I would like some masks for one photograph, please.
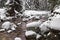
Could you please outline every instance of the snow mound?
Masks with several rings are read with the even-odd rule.
[[[42,36],[38,34],[37,33],[36,39],[40,38]]]
[[[15,30],[15,29],[17,26],[15,24],[8,21],[6,22],[4,22],[1,27],[4,29],[7,29],[8,31],[9,28],[13,30]]]
[[[50,25],[49,26],[51,29],[60,30],[60,16],[56,16],[51,22],[50,20]]]
[[[42,33],[43,33],[49,30],[47,27],[48,27],[49,23],[49,21],[46,21],[42,23],[39,27]]]
[[[25,34],[26,36],[35,35],[37,34],[35,32],[30,30],[31,31],[26,31]]]
[[[26,24],[27,29],[29,27],[39,27],[39,25],[43,22],[39,21],[36,21]]]

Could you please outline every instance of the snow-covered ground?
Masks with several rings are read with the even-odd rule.
[[[36,31],[33,31],[33,30],[28,30],[28,28],[39,28],[40,29],[39,32],[41,32],[42,34],[44,34],[44,32],[46,32],[49,31],[49,28],[53,29],[53,30],[59,30],[60,31],[60,11],[59,10],[60,10],[60,8],[57,8],[53,11],[53,13],[51,13],[51,15],[53,15],[53,16],[50,16],[50,11],[34,11],[34,10],[27,10],[23,12],[23,14],[19,14],[19,12],[16,11],[15,9],[15,12],[20,15],[17,15],[17,16],[23,16],[22,20],[23,22],[26,21],[26,31],[25,31],[25,36],[36,35],[36,39],[40,38],[41,37],[40,33],[39,34]],[[11,22],[7,21],[4,22],[1,27],[2,29],[0,29],[0,31],[5,31],[5,30],[8,30],[7,32],[10,33],[12,31],[17,29],[15,29],[17,27],[17,25],[21,25],[22,24],[22,22],[17,23],[17,25]],[[10,16],[8,17],[6,15],[7,12],[6,12],[7,10],[2,8],[2,9],[0,8],[0,19],[2,19],[2,20],[8,20],[8,19],[12,19],[13,17],[10,17]],[[29,19],[33,19],[33,18],[39,19],[39,20],[36,21],[36,20],[32,22],[32,21],[30,23],[28,23],[30,20]],[[45,17],[49,17],[48,20],[43,22],[44,19],[43,18],[45,18]],[[19,37],[16,37],[15,40],[21,40]],[[43,17],[41,19],[43,19],[43,20],[40,20],[40,17]],[[50,33],[48,33],[48,36]],[[9,30],[9,29],[11,29]],[[8,1],[9,2],[9,1]],[[15,15],[16,16],[16,15]],[[36,30],[37,30],[37,29]]]

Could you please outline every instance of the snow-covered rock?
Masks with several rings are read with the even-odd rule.
[[[36,21],[26,24],[27,29],[29,27],[40,27],[38,26],[42,23],[39,19],[39,21]]]
[[[54,16],[48,18],[48,21],[50,19],[49,23],[47,24],[48,26],[46,27],[56,30],[60,30],[60,14],[53,14]],[[46,23],[45,22],[45,24],[46,24]],[[45,27],[45,26],[44,25],[44,27]]]
[[[4,22],[1,27],[4,29],[8,30],[9,28],[13,30],[15,30],[15,29],[17,26],[15,24],[8,21],[6,22]]]
[[[37,18],[37,16],[41,17],[39,16],[46,16],[44,17],[50,16],[47,14],[50,14],[50,11],[39,11],[29,10],[25,10],[23,13],[24,16],[32,17],[33,16]]]
[[[60,9],[57,9],[52,12],[56,12],[60,13]]]
[[[8,20],[6,23],[5,21],[2,25],[2,28],[5,29],[9,29],[11,25],[11,24]]]
[[[60,6],[57,6],[55,7],[53,12],[56,12],[60,13]]]
[[[8,17],[5,15],[9,13],[7,13],[7,8],[0,8],[0,19],[3,20],[8,20],[14,18],[12,17]]]
[[[17,38],[14,38],[14,40],[23,40],[19,37],[15,37]]]
[[[55,30],[60,30],[60,15],[56,15],[53,19],[53,20],[50,21],[50,25],[48,27]]]
[[[30,30],[31,31],[26,31],[25,33],[25,37],[26,36],[36,35],[36,33],[35,32]]]
[[[42,33],[43,33],[49,30],[48,28],[49,24],[49,21],[46,21],[42,23],[39,27]]]

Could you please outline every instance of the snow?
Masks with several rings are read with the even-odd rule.
[[[38,34],[37,33],[36,39],[40,38],[42,36]]]
[[[0,19],[4,20],[8,20],[14,18],[12,17],[8,17],[6,16],[7,12],[7,8],[0,8]]]
[[[9,29],[11,25],[11,24],[8,20],[6,23],[5,21],[2,25],[2,28],[5,29]]]
[[[9,20],[13,18],[14,17],[6,17],[6,20]]]
[[[46,27],[48,27],[55,30],[60,30],[60,15],[58,14],[54,14],[54,16],[53,17],[49,17],[49,19],[51,19],[47,25],[49,25]]]
[[[52,33],[50,32],[46,35],[48,36]]]
[[[21,22],[19,23],[16,24],[18,25],[23,24]]]
[[[10,0],[6,0],[8,1],[4,4],[7,5],[10,3]]]
[[[51,29],[60,30],[60,16],[56,16],[51,22],[50,20],[50,25],[49,26]]]
[[[22,40],[20,37],[16,37],[14,40]]]
[[[14,10],[17,15],[19,12],[15,10]]]
[[[6,31],[9,33],[13,31],[11,30]]]
[[[40,19],[40,17],[39,16],[35,16],[35,19]]]
[[[37,34],[33,31],[31,29],[30,31],[26,31],[25,34],[26,36],[35,35]]]
[[[46,21],[42,23],[39,27],[42,33],[43,33],[49,30],[47,27],[48,27],[49,23],[49,21]]]
[[[5,31],[5,29],[0,29],[0,31]]]
[[[38,15],[47,14],[51,12],[49,11],[39,11],[29,10],[25,10],[24,14],[28,16],[29,15]]]
[[[11,23],[11,29],[14,30],[16,29],[14,28],[18,27],[13,23]]]
[[[28,19],[32,19],[36,16],[31,16],[29,17],[28,18]]]
[[[29,27],[40,27],[38,26],[42,23],[39,19],[39,21],[36,21],[26,24],[27,29]]]
[[[41,11],[29,10],[25,10],[23,13],[24,16],[29,16],[30,17],[34,16],[34,17],[38,18],[38,15],[40,17],[41,16],[45,16],[45,18],[47,14],[47,17],[49,13],[50,15],[50,11]]]
[[[57,5],[54,9],[53,13],[54,12],[56,12],[60,13],[60,5]]]
[[[52,12],[56,12],[60,13],[60,9],[57,9]]]
[[[49,30],[48,28],[50,28],[56,30],[60,30],[60,15],[58,14],[54,14],[54,16],[53,17],[49,17],[49,19],[52,19],[44,22],[39,26],[42,32],[45,32]]]
[[[6,12],[7,10],[3,8],[0,8],[0,19],[5,19],[6,17]]]
[[[28,18],[23,18],[22,21],[28,21],[30,19]]]
[[[7,21],[3,23],[2,26],[3,29],[7,29],[8,31],[9,28],[13,30],[15,30],[15,29],[17,26],[15,24],[8,21]]]

